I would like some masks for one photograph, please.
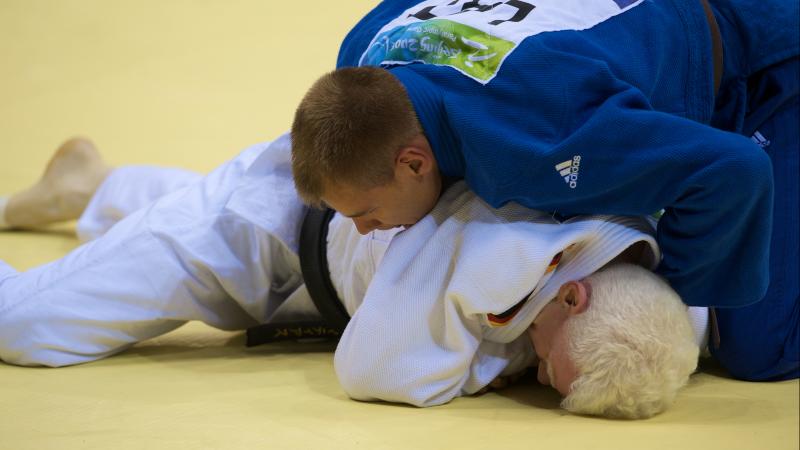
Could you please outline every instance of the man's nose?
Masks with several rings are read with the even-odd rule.
[[[369,233],[377,228],[381,225],[381,222],[374,219],[367,219],[358,217],[360,218],[353,218],[354,225],[356,226],[357,230],[360,234],[365,235]]]
[[[548,386],[551,385],[549,377],[547,373],[546,366],[546,361],[540,361],[538,366],[537,373],[537,378],[540,384]]]

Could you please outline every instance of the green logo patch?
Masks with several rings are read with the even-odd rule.
[[[473,27],[445,19],[438,19],[414,23],[409,25],[399,26],[378,35],[360,61],[360,65],[371,65],[418,62],[450,66],[469,76],[485,83],[494,77],[506,55],[515,47],[516,43],[493,36]]]

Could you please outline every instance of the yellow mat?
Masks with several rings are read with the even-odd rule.
[[[798,449],[798,382],[746,383],[726,379],[713,366],[694,376],[671,410],[653,419],[636,423],[570,416],[557,408],[557,395],[530,381],[504,391],[428,409],[349,401],[338,386],[332,370],[332,344],[282,344],[246,349],[241,333],[226,333],[193,324],[104,361],[64,369],[25,369],[0,364],[0,450],[49,449],[461,449],[506,448],[557,449]],[[172,165],[207,171],[253,142],[273,138],[289,127],[295,105],[314,78],[334,65],[338,41],[374,1],[154,0],[126,1],[90,0],[1,0],[0,5],[0,193],[34,182],[54,148],[65,138],[77,134],[92,137],[111,163]],[[76,245],[70,225],[36,233],[0,233],[0,258],[22,270],[61,256]]]

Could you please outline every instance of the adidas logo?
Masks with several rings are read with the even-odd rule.
[[[761,147],[761,148],[765,148],[771,144],[771,141],[770,141],[763,136],[759,131],[755,131],[755,132],[751,138],[751,140]]]
[[[560,163],[555,166],[556,171],[562,176],[571,189],[577,188],[577,184],[581,160],[581,155],[575,155],[572,159]]]

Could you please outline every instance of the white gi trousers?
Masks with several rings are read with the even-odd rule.
[[[299,230],[305,209],[296,194],[291,176],[289,136],[285,135],[271,143],[253,146],[206,176],[175,169],[128,167],[114,170],[99,189],[78,224],[78,235],[87,242],[60,260],[18,274],[6,264],[0,265],[0,360],[17,365],[63,366],[95,360],[121,351],[138,342],[170,331],[193,319],[221,329],[243,329],[275,319],[282,314],[281,306],[293,293],[296,298],[293,315],[319,316],[303,287],[297,252]]]

